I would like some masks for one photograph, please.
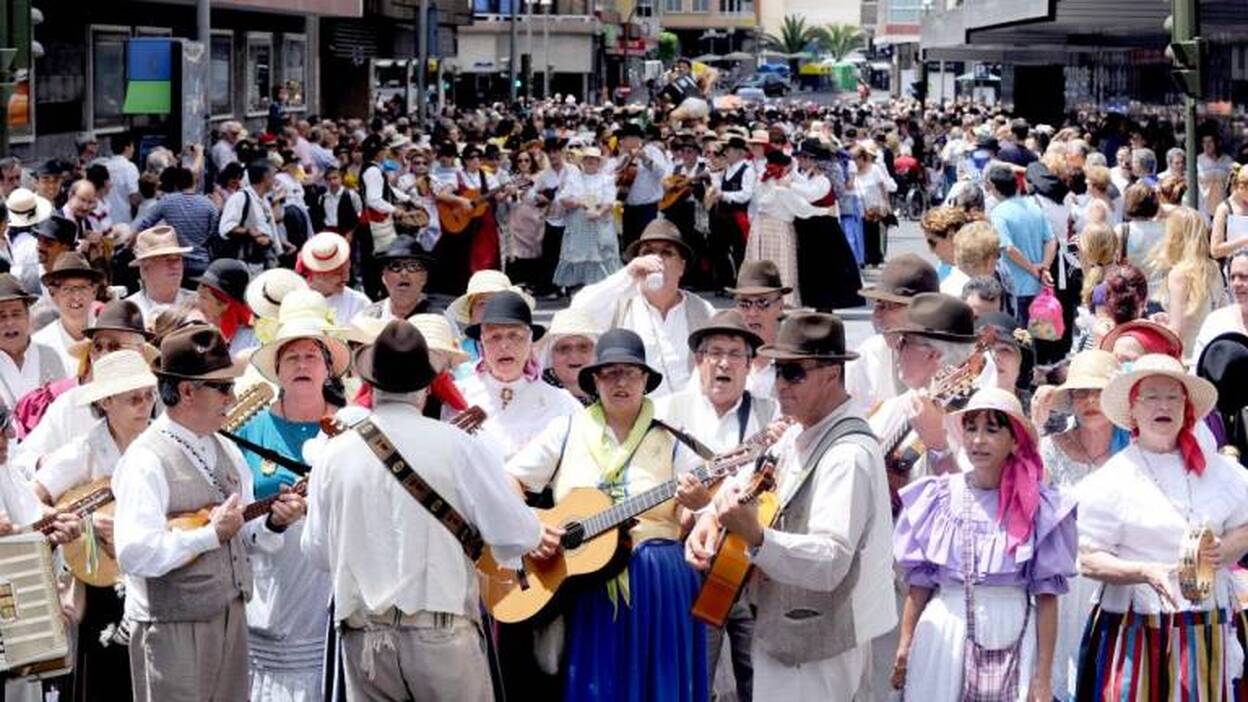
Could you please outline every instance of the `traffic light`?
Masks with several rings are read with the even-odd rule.
[[[1179,89],[1187,96],[1197,99],[1203,97],[1202,82],[1202,76],[1206,53],[1205,42],[1198,38],[1185,41],[1176,41],[1169,44],[1166,50],[1166,55],[1171,61],[1174,67],[1171,74]]]

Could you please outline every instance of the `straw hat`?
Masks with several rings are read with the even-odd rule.
[[[1072,357],[1068,367],[1066,381],[1053,390],[1053,401],[1067,401],[1071,392],[1077,390],[1103,390],[1112,378],[1121,371],[1121,366],[1115,357],[1107,351],[1095,349],[1078,352]]]
[[[470,314],[475,297],[482,294],[489,294],[511,290],[520,294],[531,309],[535,307],[536,303],[534,299],[518,287],[513,286],[508,276],[500,271],[490,269],[486,269],[474,273],[469,280],[466,292],[454,300],[447,308],[448,314],[452,315],[460,324],[466,325],[470,323]]]
[[[1214,385],[1207,381],[1187,373],[1181,361],[1165,354],[1146,354],[1135,361],[1130,371],[1115,376],[1102,391],[1101,400],[1102,411],[1111,422],[1120,427],[1130,430],[1136,428],[1130,416],[1130,392],[1137,382],[1151,376],[1165,376],[1179,381],[1184,385],[1188,401],[1192,403],[1196,421],[1202,420],[1216,404],[1218,393]]]
[[[364,345],[372,345],[390,320],[360,314],[351,320],[349,325],[342,333],[342,338],[349,342]]]
[[[566,308],[556,312],[552,317],[551,324],[543,341],[548,345],[554,345],[561,337],[570,336],[584,336],[596,342],[603,332],[593,322],[591,318],[583,310],[576,308]]]
[[[963,445],[963,436],[962,419],[967,413],[986,410],[1003,412],[1026,430],[1033,444],[1039,443],[1037,433],[1030,420],[1024,412],[1018,397],[1011,392],[1001,388],[987,387],[977,391],[962,410],[948,414],[944,419],[947,434],[959,446]]]
[[[275,268],[263,272],[254,278],[248,285],[244,294],[245,302],[257,316],[264,318],[277,318],[282,301],[287,294],[293,291],[309,289],[306,280],[289,268]]]
[[[290,342],[301,339],[319,340],[328,350],[331,358],[331,375],[337,377],[345,373],[350,363],[350,353],[345,343],[331,334],[339,331],[332,323],[333,315],[324,297],[318,292],[311,290],[296,290],[285,296],[281,304],[278,316],[278,328],[273,340],[265,344],[252,355],[251,363],[264,378],[274,383],[278,382],[277,359],[280,349]]]
[[[754,130],[751,134],[748,140],[748,143],[753,144],[770,144],[770,133],[766,130]]]
[[[129,267],[138,267],[141,260],[166,255],[177,255],[181,256],[192,251],[194,247],[186,247],[180,246],[174,228],[166,225],[160,225],[143,230],[137,235],[133,246],[134,258],[130,263]]]
[[[470,356],[455,344],[452,330],[448,321],[440,314],[422,314],[411,315],[408,319],[424,336],[430,352],[438,352],[447,356],[451,366],[456,366],[470,360]],[[383,322],[380,328],[384,328]]]
[[[76,399],[78,405],[85,406],[100,400],[141,388],[154,388],[157,384],[157,378],[151,371],[148,360],[134,350],[124,349],[106,354],[94,363],[92,381],[83,386],[77,394]]]
[[[31,227],[47,219],[52,215],[54,207],[50,201],[25,188],[17,188],[8,197],[5,202],[8,225],[12,227]]]
[[[299,259],[305,269],[311,272],[328,272],[340,268],[350,260],[350,245],[342,235],[332,232],[320,232],[308,239],[300,250]]]

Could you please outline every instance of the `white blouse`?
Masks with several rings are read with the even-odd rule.
[[[1080,549],[1104,551],[1127,561],[1177,563],[1187,530],[1206,524],[1218,537],[1248,522],[1248,472],[1224,456],[1206,451],[1207,467],[1200,477],[1185,471],[1178,452],[1159,454],[1143,451],[1135,442],[1079,483],[1077,490]],[[1162,606],[1159,596],[1147,585],[1105,585],[1100,601],[1106,611],[1125,612],[1130,605],[1141,614],[1158,613]],[[1233,582],[1225,567],[1217,572],[1213,597],[1218,607],[1226,607],[1234,595]],[[1209,603],[1189,603],[1181,596],[1176,573],[1170,580],[1170,591],[1181,609],[1208,610]]]

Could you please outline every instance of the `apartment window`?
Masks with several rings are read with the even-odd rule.
[[[247,35],[246,56],[246,108],[249,113],[264,113],[268,108],[272,91],[272,62],[273,58],[272,35],[265,33],[251,33]]]
[[[283,37],[282,76],[283,84],[287,91],[287,106],[291,108],[302,108],[306,102],[307,46],[306,36],[300,35],[286,35]]]
[[[229,116],[233,114],[232,96],[233,60],[233,38],[229,32],[214,33],[211,38],[209,88],[210,96],[210,113],[214,116]]]
[[[90,29],[91,43],[91,125],[94,130],[124,127],[123,105],[125,98],[125,47],[130,35],[128,28],[94,28]]]
[[[637,18],[654,17],[654,7],[653,0],[637,0],[634,13]]]
[[[682,0],[664,0],[664,13],[679,13],[683,11]]]
[[[693,0],[692,7],[692,12],[697,13],[706,13],[710,11],[710,0]]]

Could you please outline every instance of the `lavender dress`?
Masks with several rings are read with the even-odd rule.
[[[903,506],[894,531],[894,555],[908,585],[935,590],[916,626],[909,655],[905,698],[930,702],[956,702],[960,699],[966,626],[962,544],[969,528],[976,556],[974,565],[977,641],[986,648],[1005,648],[1017,640],[1026,619],[1031,621],[1022,639],[1019,700],[1024,700],[1032,673],[1035,646],[1034,617],[1024,617],[1033,594],[1064,594],[1068,587],[1067,579],[1075,573],[1077,537],[1073,502],[1049,486],[1042,487],[1032,538],[1011,553],[1006,550],[1007,534],[998,519],[998,491],[969,488],[963,474],[922,478],[900,492]],[[969,489],[972,497],[969,515],[964,507],[964,492]]]

